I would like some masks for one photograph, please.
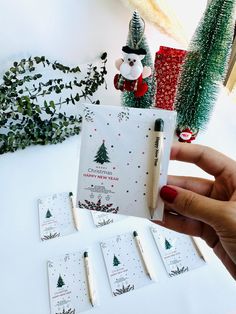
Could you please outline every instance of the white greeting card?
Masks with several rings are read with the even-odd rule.
[[[151,202],[151,196],[153,185],[153,171],[155,155],[155,148],[158,144],[156,132],[154,132],[154,126],[157,119],[162,119],[164,123],[163,136],[163,149],[161,152],[161,165],[159,173],[159,179],[156,185],[156,195],[158,195],[160,187],[166,184],[167,176],[167,172],[170,150],[175,124],[176,113],[164,110],[150,109],[125,108],[116,106],[86,105],[84,111],[80,156],[79,171],[77,193],[77,203],[80,208],[85,208],[102,212],[137,216],[151,219],[149,207]],[[162,219],[163,213],[163,201],[158,196],[157,205],[157,209],[154,213],[153,219]]]
[[[132,234],[128,233],[126,234],[119,235],[102,242],[101,243],[101,247],[109,280],[113,296],[117,296],[134,290],[153,282],[150,278],[146,272],[141,256],[136,243]]]
[[[125,215],[111,214],[105,212],[93,211],[91,211],[91,213],[95,226],[99,228],[100,227],[114,223],[122,220],[125,219]]]
[[[198,267],[205,265],[205,261],[203,256],[200,251],[193,238],[187,235],[170,230],[166,228],[159,226],[151,227],[151,231],[153,235],[155,241],[161,257],[167,272],[170,277],[182,274]]]
[[[63,255],[52,259],[48,262],[48,268],[49,288],[50,300],[51,314],[74,314],[91,309],[92,307],[90,299],[88,283],[85,267],[84,252],[77,252]],[[93,274],[93,269],[91,269],[91,273]],[[90,268],[92,265],[90,262]]]
[[[40,236],[42,241],[43,241],[70,234],[76,231],[73,218],[71,203],[69,197],[69,193],[65,192],[61,193],[57,193],[49,196],[43,197],[38,200],[39,219],[40,227]]]

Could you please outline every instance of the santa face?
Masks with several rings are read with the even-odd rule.
[[[121,65],[120,68],[120,72],[122,76],[129,80],[135,80],[139,78],[143,71],[143,66],[141,61],[144,57],[144,55],[139,55],[132,53],[124,53],[124,61]]]
[[[192,133],[187,131],[184,131],[180,133],[179,137],[184,140],[186,140],[184,141],[190,140],[190,139],[192,135]]]

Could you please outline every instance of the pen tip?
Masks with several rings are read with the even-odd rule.
[[[88,252],[86,250],[84,253],[84,258],[88,257]]]
[[[71,192],[69,192],[69,196],[73,196],[73,193]]]
[[[138,235],[137,231],[133,231],[133,235],[134,237],[138,236]]]
[[[156,209],[156,207],[150,206],[149,207],[150,218],[153,219]]]

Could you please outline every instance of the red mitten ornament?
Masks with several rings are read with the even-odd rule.
[[[137,98],[143,97],[148,90],[148,84],[142,80],[151,75],[151,68],[146,66],[144,68],[141,61],[146,55],[146,50],[142,48],[137,49],[133,49],[125,45],[122,49],[124,57],[116,61],[116,66],[120,73],[115,75],[114,80],[114,84],[115,88],[119,90],[124,91],[134,92],[134,96]]]

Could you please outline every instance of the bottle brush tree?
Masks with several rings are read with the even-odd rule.
[[[138,49],[142,48],[146,50],[147,53],[142,61],[143,66],[149,66],[152,70],[152,75],[144,79],[148,86],[148,90],[145,95],[140,98],[135,98],[134,92],[126,91],[122,93],[122,103],[124,106],[142,108],[148,108],[152,106],[154,102],[155,88],[155,83],[154,68],[150,50],[146,40],[144,32],[145,32],[145,24],[143,19],[142,19],[137,11],[134,10],[132,18],[129,25],[129,31],[128,35],[127,44],[131,49]]]
[[[224,79],[226,73],[233,35],[234,23],[234,16],[235,0],[212,0],[208,6],[199,24],[191,41],[182,69],[177,89],[175,101],[175,106],[177,113],[177,134],[182,142],[186,141],[191,142],[191,138],[187,136],[187,140],[180,134],[189,133],[193,140],[200,129],[204,130],[210,118],[217,96],[220,84]]]

